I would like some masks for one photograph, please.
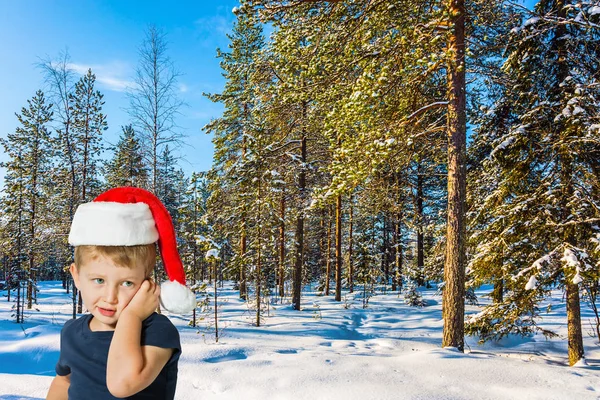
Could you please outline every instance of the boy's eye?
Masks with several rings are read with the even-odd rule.
[[[94,282],[98,284],[102,284],[104,283],[104,279],[100,278],[97,278],[93,279]]]
[[[133,287],[134,285],[134,283],[129,281],[125,281],[124,283],[123,281],[123,286],[128,287]]]

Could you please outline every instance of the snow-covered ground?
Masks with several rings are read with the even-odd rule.
[[[219,324],[223,329],[217,344],[207,325],[212,322],[209,314],[197,329],[186,325],[189,319],[174,315],[170,316],[181,332],[183,351],[180,365],[176,399],[311,399],[600,399],[600,344],[590,335],[592,314],[583,302],[582,309],[587,367],[567,367],[567,348],[565,306],[560,292],[555,292],[550,313],[544,313],[543,326],[558,331],[560,338],[547,340],[541,335],[528,338],[512,337],[497,343],[478,345],[476,338],[468,337],[465,354],[440,348],[442,331],[441,298],[432,291],[422,292],[429,305],[423,308],[407,307],[395,293],[379,294],[371,298],[367,309],[362,308],[361,300],[348,293],[342,304],[308,291],[303,298],[304,310],[296,313],[289,304],[270,305],[269,314],[259,327],[254,326],[254,314],[229,286],[220,291]],[[59,335],[62,324],[71,316],[70,300],[58,282],[42,282],[38,310],[25,311],[26,322],[22,326],[11,321],[11,304],[0,299],[0,400],[43,399],[54,374],[54,368],[59,352]],[[480,307],[467,306],[467,313],[476,313]],[[485,302],[484,291],[477,294]]]

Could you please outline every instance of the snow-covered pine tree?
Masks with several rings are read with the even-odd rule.
[[[108,188],[123,186],[131,186],[144,188],[148,188],[148,169],[144,162],[140,140],[132,126],[133,125],[122,126],[122,133],[116,146],[113,157],[105,166],[104,171],[104,177]]]
[[[182,198],[179,210],[179,228],[178,232],[179,246],[179,251],[186,270],[187,281],[191,283],[193,290],[197,293],[205,290],[205,284],[202,282],[205,278],[206,269],[207,263],[205,259],[204,254],[207,250],[203,244],[198,242],[200,237],[208,237],[210,233],[205,220],[207,200],[209,196],[207,188],[207,183],[203,173],[199,173],[193,172],[189,180],[188,186]],[[195,327],[197,319],[196,308],[193,311],[192,319],[189,324]]]
[[[47,125],[52,119],[52,104],[47,104],[43,91],[38,90],[33,98],[28,101],[28,106],[22,108],[21,113],[16,115],[20,124],[14,133],[8,134],[6,139],[0,140],[6,153],[10,155],[12,160],[4,165],[8,172],[8,179],[5,183],[8,193],[16,191],[16,198],[10,199],[7,205],[12,215],[10,219],[19,225],[17,230],[19,253],[26,254],[27,262],[23,269],[24,274],[22,278],[27,282],[27,308],[31,310],[33,301],[38,267],[42,260],[42,245],[43,241],[41,234],[44,227],[48,196],[47,180],[51,165],[51,151],[50,136]]]
[[[251,200],[247,194],[249,182],[248,177],[241,173],[240,169],[245,161],[248,150],[248,141],[252,139],[253,131],[252,113],[256,102],[252,76],[258,55],[264,44],[262,28],[255,15],[249,8],[243,6],[235,9],[236,19],[231,34],[227,36],[231,42],[229,53],[217,48],[217,57],[221,59],[220,64],[227,82],[221,94],[207,94],[208,98],[214,102],[222,103],[225,108],[223,115],[207,124],[203,129],[208,133],[214,133],[213,143],[215,148],[210,183],[211,198],[209,202],[209,211],[214,210],[213,222],[220,227],[231,243],[240,243],[238,248],[229,264],[229,268],[237,271],[241,298],[247,299],[247,283],[246,270],[248,263],[248,211],[246,205]]]
[[[81,77],[75,86],[74,92],[69,95],[71,106],[71,114],[73,119],[72,132],[73,159],[76,163],[76,173],[78,177],[78,200],[82,203],[89,202],[101,192],[100,171],[100,156],[103,150],[102,133],[108,128],[105,116],[102,111],[104,103],[102,94],[94,88],[96,77],[89,68],[87,73]],[[80,294],[77,303],[77,312],[82,313],[82,300]]]
[[[166,145],[163,149],[158,160],[158,171],[157,190],[156,194],[168,210],[174,223],[177,232],[179,229],[179,218],[180,194],[183,194],[187,188],[187,183],[178,168],[176,157],[171,150],[170,146]]]
[[[2,212],[2,227],[1,236],[3,253],[7,259],[7,267],[9,274],[6,280],[9,302],[10,300],[10,291],[15,289],[15,319],[17,323],[23,322],[23,297],[21,291],[22,282],[25,281],[24,267],[26,259],[25,247],[25,227],[26,221],[24,215],[24,195],[25,189],[24,168],[21,154],[22,150],[19,142],[11,143],[4,139],[0,139],[6,153],[11,159],[0,164],[6,171],[4,178],[4,186],[3,195],[0,199],[0,208]]]
[[[88,202],[98,195],[101,189],[99,177],[101,171],[100,164],[100,156],[103,150],[102,133],[108,129],[105,114],[101,111],[104,104],[103,95],[95,87],[96,76],[89,68],[87,73],[81,77],[75,86],[75,90],[71,97],[71,110],[73,118],[73,133],[74,145],[80,161],[77,171],[81,176],[79,189],[81,194],[79,200],[83,203]]]
[[[567,301],[569,364],[573,365],[584,357],[579,298],[580,283],[592,277],[594,239],[598,230],[597,170],[599,105],[600,95],[596,74],[598,70],[598,25],[593,21],[598,16],[591,12],[596,4],[591,2],[576,3],[562,0],[544,0],[537,4],[533,13],[523,13],[523,23],[512,31],[504,69],[511,82],[504,103],[512,102],[510,112],[515,120],[502,135],[489,134],[493,148],[483,173],[498,180],[495,188],[483,201],[486,215],[481,224],[476,259],[472,264],[473,269],[481,271],[483,264],[476,261],[495,251],[502,251],[501,269],[495,269],[495,279],[502,279],[505,295],[502,301],[494,304],[469,322],[483,338],[501,336],[514,331],[526,333],[537,329],[535,320],[539,301],[557,286],[565,289]],[[491,116],[504,112],[501,106],[490,112]],[[495,246],[500,239],[503,245]]]
[[[422,297],[422,296],[418,290],[418,285],[414,280],[410,279],[406,283],[404,289],[403,287],[404,295],[404,302],[408,305],[414,307],[423,307],[427,305],[426,301]]]
[[[210,194],[207,187],[207,181],[203,173],[199,173],[193,172],[189,180],[188,186],[180,206],[180,222],[179,237],[182,242],[182,247],[180,251],[189,276],[192,282],[205,279],[205,264],[203,254],[204,248],[200,248],[198,242],[198,237],[206,237],[210,236],[210,230],[206,223],[205,218],[208,198]]]

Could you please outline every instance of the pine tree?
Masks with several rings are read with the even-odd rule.
[[[487,308],[483,314],[471,320],[471,324],[483,338],[502,336],[513,331],[528,332],[536,330],[537,304],[557,285],[565,289],[567,302],[569,362],[572,366],[583,357],[583,348],[579,304],[580,283],[593,278],[594,246],[591,240],[597,235],[598,205],[596,172],[598,150],[597,131],[599,94],[595,76],[598,66],[597,30],[591,22],[595,16],[588,14],[589,4],[573,3],[561,1],[542,1],[536,5],[536,17],[524,16],[524,23],[512,31],[507,62],[503,65],[511,84],[503,95],[502,104],[511,104],[509,109],[498,107],[491,112],[491,118],[502,118],[510,124],[499,134],[485,134],[491,141],[490,159],[485,165],[485,177],[498,179],[497,187],[482,201],[480,217],[481,232],[477,242],[478,252],[473,263],[475,275],[482,274],[482,260],[490,258],[489,251],[497,240],[502,240],[502,275],[497,268],[495,279],[502,279],[505,295],[502,301]],[[510,117],[501,117],[508,112]]]
[[[4,177],[4,195],[1,199],[0,205],[3,212],[2,223],[2,246],[4,254],[8,257],[9,278],[7,280],[9,298],[10,300],[10,290],[16,290],[15,319],[17,323],[24,321],[22,315],[24,308],[20,305],[24,303],[21,294],[22,283],[25,279],[24,272],[24,263],[26,259],[25,250],[25,222],[24,211],[25,179],[21,143],[17,141],[10,143],[3,139],[2,144],[5,149],[5,153],[11,157],[10,161],[0,164],[7,171]]]
[[[100,165],[100,155],[103,150],[101,135],[107,128],[106,116],[102,112],[102,107],[104,103],[102,94],[94,88],[96,77],[89,68],[87,74],[82,76],[75,86],[75,92],[70,94],[71,114],[73,119],[72,132],[73,159],[77,164],[76,172],[79,179],[78,183],[79,201],[83,203],[89,202],[101,192],[101,183],[99,179]],[[82,300],[80,294],[77,303],[77,312],[82,313]]]
[[[76,152],[79,156],[78,172],[81,176],[80,181],[80,201],[84,203],[92,200],[101,190],[99,178],[100,168],[100,156],[103,150],[102,133],[108,129],[106,117],[102,112],[102,107],[104,103],[102,94],[94,88],[96,77],[89,68],[87,74],[82,76],[75,86],[75,91],[71,96],[73,123],[73,135]]]
[[[13,214],[10,218],[17,226],[17,258],[22,253],[27,255],[27,265],[24,269],[27,286],[27,308],[32,309],[38,266],[41,261],[41,255],[43,239],[41,235],[48,198],[47,178],[51,165],[51,156],[50,135],[46,126],[52,119],[52,104],[46,104],[44,93],[39,89],[33,98],[28,101],[28,108],[23,107],[21,113],[17,115],[20,125],[13,134],[8,134],[7,138],[0,141],[7,153],[11,155],[12,161],[3,165],[8,171],[6,185],[8,195],[16,193],[16,198],[6,199],[8,208]]]
[[[131,125],[122,127],[122,134],[116,146],[113,158],[109,161],[105,167],[104,177],[109,188],[123,186],[131,186],[144,188],[148,188],[148,170],[144,163],[140,141]]]
[[[202,173],[192,173],[190,179],[180,206],[180,228],[178,232],[178,236],[180,241],[180,252],[183,263],[186,268],[186,273],[188,278],[188,282],[192,282],[192,286],[197,291],[203,290],[203,285],[197,282],[205,279],[206,262],[203,256],[208,249],[203,245],[201,238],[205,238],[209,236],[209,229],[204,219],[206,213],[207,201],[210,194],[207,189],[207,183]],[[194,309],[191,324],[191,326],[196,326],[196,309]]]
[[[220,225],[231,239],[239,242],[239,249],[230,266],[239,272],[240,297],[247,300],[247,283],[246,270],[248,263],[248,210],[246,204],[249,200],[247,193],[250,178],[239,172],[246,160],[248,149],[248,142],[253,136],[251,115],[255,104],[252,70],[259,51],[264,45],[261,26],[254,15],[243,8],[235,9],[236,19],[232,32],[229,36],[231,52],[224,52],[217,48],[217,57],[221,59],[221,67],[227,80],[223,93],[206,95],[211,101],[223,103],[225,110],[223,116],[210,122],[203,130],[214,133],[215,152],[212,171],[211,187],[212,197],[215,201],[210,203],[219,208],[219,212],[227,215],[225,224]]]

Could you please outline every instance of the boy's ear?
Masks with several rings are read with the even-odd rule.
[[[79,289],[79,274],[76,266],[73,262],[70,267],[70,272],[72,276],[76,287]]]

